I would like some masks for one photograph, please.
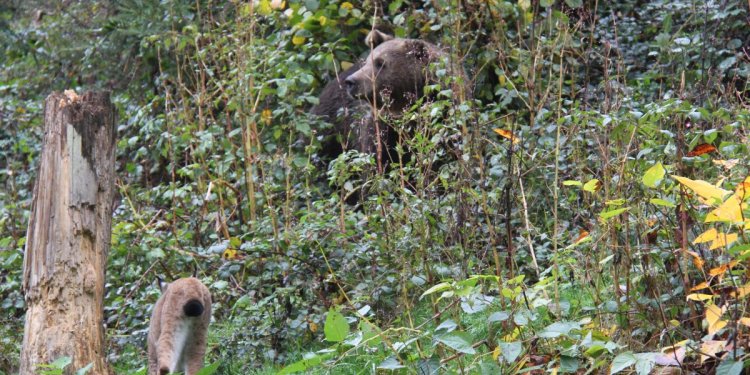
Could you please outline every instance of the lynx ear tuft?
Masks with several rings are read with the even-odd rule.
[[[196,299],[192,299],[183,306],[183,310],[186,316],[193,317],[199,316],[204,312],[204,308],[202,303]]]
[[[169,285],[170,284],[163,281],[162,278],[157,276],[156,278],[157,282],[157,284],[161,292],[164,293]]]

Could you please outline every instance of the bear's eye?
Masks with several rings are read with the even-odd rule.
[[[382,69],[385,65],[385,63],[383,59],[382,58],[378,58],[374,60],[374,65],[376,69]]]

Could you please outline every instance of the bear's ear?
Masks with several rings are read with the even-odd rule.
[[[394,36],[384,33],[376,29],[372,29],[368,34],[365,40],[366,41],[366,45],[370,47],[370,48],[374,48],[383,43],[390,40],[394,39]]]
[[[405,45],[406,53],[411,55],[415,57],[419,61],[424,62],[428,62],[430,59],[430,53],[429,48],[426,42],[421,40],[415,39],[409,39]]]

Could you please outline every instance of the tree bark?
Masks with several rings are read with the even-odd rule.
[[[73,363],[65,368],[65,374],[72,374],[76,370],[92,364],[88,374],[110,374],[105,352],[103,306],[106,261],[110,245],[112,205],[114,191],[115,111],[108,92],[88,92],[80,96],[71,91],[50,94],[46,99],[44,113],[45,131],[38,175],[35,186],[23,265],[23,287],[27,308],[20,364],[20,374],[37,374],[39,364],[47,364],[61,357],[70,357]]]

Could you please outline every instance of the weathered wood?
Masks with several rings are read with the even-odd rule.
[[[109,374],[105,351],[103,316],[103,303],[106,261],[110,245],[112,203],[114,191],[115,125],[115,110],[108,93],[89,92],[79,96],[70,91],[63,93],[52,93],[45,101],[45,131],[38,175],[35,185],[23,266],[23,287],[27,308],[21,357],[21,374],[37,374],[37,365],[49,363],[60,357],[70,357],[73,363],[65,369],[67,375],[92,363],[89,374]]]

